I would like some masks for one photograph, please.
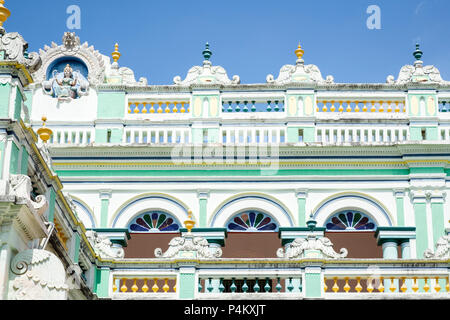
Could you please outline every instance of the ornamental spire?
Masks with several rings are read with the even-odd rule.
[[[301,47],[300,42],[298,46],[298,47],[295,51],[296,57],[297,55],[298,60],[301,60],[303,55],[304,55],[304,51]]]
[[[209,43],[207,42],[205,46],[205,50],[202,52],[203,56],[206,61],[210,61],[209,60],[212,55],[212,53],[209,48]]]
[[[0,27],[3,27],[3,23],[8,19],[11,13],[6,7],[4,7],[5,0],[0,0]]]
[[[195,221],[192,220],[192,212],[190,209],[188,212],[188,220],[187,220],[184,222],[186,229],[187,227],[188,233],[191,233],[191,231],[195,225]]]
[[[117,42],[115,45],[115,51],[111,54],[113,59],[116,64],[121,56],[121,54],[118,50],[119,46]]]
[[[46,116],[44,116],[42,117],[43,125],[41,129],[40,127],[37,131],[37,133],[42,141],[45,143],[48,141],[53,133],[52,130],[46,127],[46,123],[47,119]],[[3,0],[0,0],[1,1]]]

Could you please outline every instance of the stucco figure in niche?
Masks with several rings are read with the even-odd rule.
[[[76,99],[82,96],[87,94],[88,87],[88,83],[82,74],[78,71],[74,71],[70,64],[67,64],[65,67],[63,72],[58,73],[55,69],[52,74],[52,79],[43,83],[43,88],[45,93],[51,95],[61,101],[69,101],[72,99]]]

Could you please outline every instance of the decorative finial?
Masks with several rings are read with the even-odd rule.
[[[302,59],[303,53],[304,55],[304,51],[301,47],[300,42],[298,46],[298,47],[295,51],[295,53],[297,57],[299,60]]]
[[[118,50],[119,46],[117,42],[115,45],[115,51],[111,54],[113,59],[116,64],[121,56],[121,54]]]
[[[423,54],[423,53],[419,48],[420,46],[417,42],[416,46],[416,50],[413,53],[413,55],[418,62],[421,58]]]
[[[315,221],[312,212],[310,215],[310,219],[308,220],[306,224],[310,231],[313,231],[314,230],[316,225],[317,225],[317,221]]]
[[[4,22],[8,19],[11,13],[4,5],[5,1],[4,0],[0,0],[0,27],[2,27]]]
[[[207,41],[205,48],[205,49],[202,53],[205,60],[208,61],[209,61],[210,57],[212,56],[212,53],[209,49],[209,44]]]
[[[184,222],[186,229],[187,227],[188,233],[191,233],[191,231],[195,225],[195,221],[192,220],[192,212],[190,209],[188,212],[188,220],[187,220]]]
[[[47,128],[46,127],[46,123],[47,119],[46,116],[43,116],[42,118],[43,124],[42,128],[39,129],[38,128],[37,133],[42,141],[45,143],[48,141],[53,133],[51,129]],[[3,0],[0,0],[1,1]]]

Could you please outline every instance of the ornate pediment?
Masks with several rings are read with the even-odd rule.
[[[295,65],[284,65],[280,70],[278,78],[275,80],[273,75],[269,74],[266,78],[267,83],[280,85],[288,83],[315,82],[313,83],[334,83],[334,79],[332,76],[328,76],[324,80],[319,69],[316,65],[311,64],[306,66],[302,58],[304,52],[299,45],[295,52],[298,58]]]
[[[8,61],[15,61],[23,65],[31,72],[35,71],[41,64],[41,60],[39,56],[36,52],[28,53],[28,44],[20,34],[16,32],[9,33],[5,33],[4,29],[0,31],[0,51],[4,52],[3,60]]]
[[[190,69],[185,79],[182,81],[180,76],[173,77],[174,84],[179,85],[188,86],[192,84],[221,84],[225,85],[234,84],[240,84],[240,77],[236,75],[230,80],[224,68],[220,66],[213,66],[209,59],[213,53],[209,49],[209,45],[207,42],[205,51],[203,51],[204,60],[202,66],[195,66]]]
[[[441,78],[440,71],[435,67],[431,65],[423,66],[423,62],[420,60],[423,54],[420,50],[418,44],[416,44],[416,50],[413,54],[416,59],[414,65],[406,65],[402,67],[396,81],[393,75],[389,75],[386,80],[386,83],[391,84],[420,83],[449,83]]]

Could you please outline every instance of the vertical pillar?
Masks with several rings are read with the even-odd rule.
[[[323,279],[322,268],[319,266],[307,266],[305,268],[303,289],[305,293],[305,298],[318,298],[322,297],[323,289]]]
[[[383,255],[383,259],[397,259],[398,257],[398,252],[397,243],[395,240],[391,240],[387,239],[383,241],[382,246]]]
[[[110,190],[101,190],[100,192],[101,208],[100,227],[104,228],[108,227],[108,216],[109,204],[112,193],[112,191]]]
[[[397,221],[397,225],[400,226],[405,226],[404,207],[404,194],[405,196],[404,190],[394,190],[394,194],[396,201]]]
[[[435,245],[440,238],[445,235],[445,231],[444,226],[445,226],[444,217],[444,199],[445,193],[441,191],[435,190],[437,191],[432,192],[430,196],[431,213],[432,217],[433,235],[433,244]]]
[[[207,190],[198,190],[199,208],[199,227],[207,227],[207,200],[209,197],[209,191]]]
[[[194,299],[196,294],[198,290],[198,278],[195,267],[191,266],[180,266],[179,270],[177,290],[179,299]]]
[[[307,190],[296,190],[296,194],[298,206],[298,226],[301,227],[305,227],[306,225],[306,218],[307,220],[306,213],[306,204]]]
[[[110,278],[110,269],[106,267],[102,267],[99,269],[97,269],[96,274],[96,293],[99,298],[108,298],[109,296],[109,283],[111,279]]]
[[[406,241],[402,241],[401,244],[401,258],[404,259],[409,259],[411,258],[410,245],[409,239]]]
[[[415,221],[416,231],[416,258],[422,258],[425,251],[428,247],[428,229],[426,213],[426,208],[427,202],[425,192],[421,191],[412,190],[411,195],[413,203]]]
[[[9,270],[11,255],[11,250],[9,246],[6,242],[2,242],[2,240],[0,237],[0,300],[6,300],[8,295],[8,286]]]

